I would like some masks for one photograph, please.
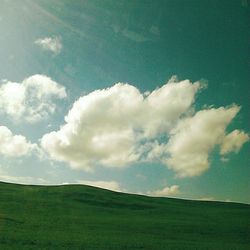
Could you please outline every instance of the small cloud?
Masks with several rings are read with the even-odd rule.
[[[138,174],[137,173],[136,178],[143,180],[146,180],[148,178],[144,175],[142,174]]]
[[[215,198],[213,197],[203,197],[197,200],[208,201],[215,201]]]
[[[164,197],[173,196],[179,193],[179,186],[177,185],[173,185],[173,186],[162,188],[164,189],[153,191],[147,192],[147,195],[159,197]]]
[[[26,184],[33,184],[37,185],[39,184],[43,185],[48,184],[46,180],[42,178],[37,177],[25,176],[13,176],[6,173],[0,169],[0,181],[11,183]]]
[[[153,25],[153,27],[152,25],[149,31],[153,34],[157,36],[161,35],[160,34],[160,31],[158,27]]]
[[[32,177],[28,176],[14,176],[4,175],[0,175],[1,182],[2,181],[12,183],[24,184],[36,185],[50,185],[45,179],[41,178]]]
[[[64,86],[61,85],[54,81],[50,78],[44,75],[37,74],[29,77],[25,79],[20,83],[6,81],[0,85],[0,113],[5,114],[15,120],[24,120],[28,122],[33,123],[41,120],[45,118],[50,114],[55,112],[56,107],[55,103],[55,99],[64,99],[67,95]]]
[[[223,157],[221,157],[221,161],[224,162],[224,163],[229,161],[229,158]]]
[[[9,157],[18,157],[22,156],[27,155],[37,148],[37,145],[32,143],[28,142],[24,136],[20,135],[13,135],[11,131],[6,127],[4,126],[0,126],[0,154]]]
[[[123,36],[135,42],[139,42],[137,43],[143,42],[151,40],[150,39],[142,34],[126,28],[127,29],[123,29],[121,32]]]
[[[111,24],[111,27],[115,33],[118,33],[121,29],[121,27],[120,26],[115,24]]]
[[[241,0],[241,3],[242,7],[243,7],[247,8],[248,6],[248,0]]]
[[[225,136],[222,141],[221,146],[220,154],[223,155],[227,154],[231,152],[236,152],[236,153],[240,150],[244,143],[247,143],[245,142],[249,141],[249,135],[243,131],[237,130],[235,130]]]
[[[54,53],[55,54],[59,54],[61,51],[63,46],[62,45],[61,40],[60,38],[56,36],[57,37],[48,37],[37,39],[34,43],[44,50],[50,51]]]
[[[119,183],[115,181],[90,181],[84,180],[80,180],[76,182],[79,184],[80,184],[92,186],[101,188],[110,190],[120,192],[122,192],[122,190]]]

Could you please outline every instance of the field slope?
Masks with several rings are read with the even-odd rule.
[[[249,249],[250,243],[250,206],[243,204],[215,202],[207,202],[162,198],[156,198],[118,193],[92,187],[80,185],[52,186],[34,186],[10,184],[0,182],[0,249],[103,249],[147,249],[151,250],[168,249]]]

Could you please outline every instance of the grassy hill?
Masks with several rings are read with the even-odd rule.
[[[0,183],[0,249],[96,249],[147,249],[151,250],[168,249],[249,249],[250,243],[250,206],[244,204],[196,201],[162,198],[154,198],[128,194],[124,194],[82,185],[52,186],[34,186]]]

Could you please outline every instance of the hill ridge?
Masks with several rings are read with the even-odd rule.
[[[186,200],[171,198],[163,198],[121,193],[84,185],[66,185],[52,186],[15,184],[0,182],[0,249],[151,249],[248,249],[250,242],[249,236],[250,232],[250,208],[249,204]]]

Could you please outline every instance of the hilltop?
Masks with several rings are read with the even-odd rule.
[[[0,182],[0,249],[103,249],[147,249],[151,250],[166,249],[248,249],[250,242],[250,205],[233,203],[196,201],[167,198],[156,198],[138,195],[120,193],[88,186],[80,185],[48,186],[39,186],[12,184]]]

